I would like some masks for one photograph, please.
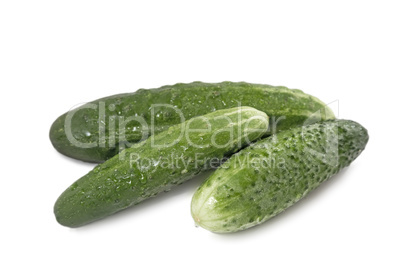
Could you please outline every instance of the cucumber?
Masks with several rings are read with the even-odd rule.
[[[351,163],[364,149],[368,141],[368,134],[365,128],[353,121],[341,120],[331,120],[288,130],[261,140],[235,154],[212,174],[197,190],[192,199],[191,208],[192,216],[196,223],[206,229],[216,233],[235,232],[257,225],[273,217],[298,201],[333,175]]]
[[[75,182],[61,194],[54,206],[54,211],[57,221],[64,226],[77,227],[102,218],[138,203],[161,192],[170,190],[174,185],[180,184],[201,172],[215,167],[227,157],[260,137],[265,133],[269,123],[267,114],[250,107],[235,107],[235,108],[219,110],[203,116],[196,117],[174,126],[131,147],[101,164]]]
[[[183,83],[147,90],[141,89],[136,92],[111,96],[93,101],[70,111],[57,118],[50,128],[50,139],[56,150],[65,155],[80,160],[91,162],[102,162],[114,156],[121,150],[148,137],[149,135],[158,133],[175,124],[181,123],[185,120],[217,110],[241,106],[251,106],[266,113],[270,118],[270,128],[266,135],[296,126],[302,125],[308,119],[312,122],[335,118],[331,110],[320,100],[301,91],[282,87],[241,82],[237,83],[232,82],[212,83],[193,82],[188,84]]]

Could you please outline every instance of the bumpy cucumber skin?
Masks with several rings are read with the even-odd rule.
[[[266,114],[251,107],[237,107],[217,111],[171,127],[167,130],[160,133],[142,142],[131,148],[124,150],[114,157],[96,167],[65,190],[55,203],[54,212],[57,220],[60,224],[70,227],[77,227],[102,218],[140,202],[163,191],[168,191],[175,185],[180,184],[197,174],[212,167],[218,160],[222,160],[263,135],[268,127],[268,118]],[[182,131],[182,126],[189,124],[189,129],[204,129],[208,131],[198,132]],[[162,145],[172,144],[177,138],[178,142],[172,146],[160,147]],[[212,146],[211,141],[215,141],[218,146]],[[226,118],[230,118],[233,122],[229,122]],[[210,123],[209,130],[206,122]],[[233,138],[230,137],[232,129]]]
[[[125,135],[122,140],[131,143],[135,143],[149,135],[149,131],[141,128],[140,122],[132,121],[122,130],[119,130],[118,124],[119,118],[126,119],[133,116],[146,122],[150,127],[152,116],[150,107],[154,104],[166,104],[174,106],[181,110],[185,120],[217,110],[241,106],[249,106],[265,112],[270,118],[271,122],[270,133],[274,133],[289,128],[302,125],[308,119],[314,122],[335,118],[333,112],[318,99],[299,90],[260,84],[252,84],[244,82],[232,82],[212,83],[194,82],[186,84],[182,83],[149,90],[141,89],[136,92],[111,96],[93,101],[89,104],[96,104],[97,109],[89,108],[82,109],[77,108],[69,112],[73,115],[71,119],[71,129],[65,129],[66,118],[68,113],[64,114],[55,120],[50,129],[50,139],[56,150],[65,155],[80,160],[91,162],[102,162],[118,153],[119,149],[119,138],[122,131]],[[181,122],[180,117],[172,108],[154,107],[154,133],[158,133],[173,125]],[[76,141],[86,144],[87,148],[74,144],[74,140],[68,138],[67,132],[71,134]],[[105,118],[99,118],[100,103],[104,104]],[[100,130],[99,124],[105,129]]]
[[[191,207],[192,215],[196,223],[204,228],[216,233],[234,232],[246,229],[259,224],[273,217],[295,203],[343,168],[349,165],[364,149],[368,141],[368,135],[367,130],[356,122],[344,120],[331,120],[285,131],[259,141],[234,155],[211,175],[194,194]],[[254,165],[241,164],[247,159],[253,159]],[[265,158],[265,164],[261,164]]]

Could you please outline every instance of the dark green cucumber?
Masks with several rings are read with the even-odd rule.
[[[121,148],[126,148],[135,143],[146,138],[151,134],[156,134],[179,122],[217,110],[241,106],[249,106],[265,112],[270,118],[270,130],[267,134],[301,125],[308,119],[312,122],[335,118],[332,111],[320,100],[301,91],[282,87],[241,82],[237,83],[232,82],[212,83],[193,82],[188,84],[178,84],[149,90],[141,89],[136,92],[111,96],[93,101],[85,105],[72,110],[56,119],[50,130],[50,138],[53,145],[59,152],[70,157],[91,162],[101,162],[117,154]]]
[[[234,155],[211,175],[194,194],[191,206],[192,216],[197,224],[213,232],[234,232],[254,226],[268,220],[292,205],[340,170],[349,165],[364,149],[368,141],[368,134],[365,128],[353,121],[341,120],[333,120],[287,130],[259,141]]]
[[[238,107],[229,109],[220,110],[182,122],[129,148],[96,167],[65,190],[55,203],[54,212],[57,220],[60,224],[71,227],[77,227],[102,218],[140,202],[185,181],[199,173],[217,166],[222,160],[263,135],[268,127],[268,118],[266,114],[251,107]]]

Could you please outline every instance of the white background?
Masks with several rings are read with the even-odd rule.
[[[400,1],[151,1],[4,1],[0,3],[1,177],[1,250],[0,267],[181,267],[309,267],[402,267],[401,252],[402,231],[401,209],[402,181],[400,169],[401,151],[400,101],[402,65],[401,12]],[[60,193],[74,181],[92,169],[94,165],[70,159],[55,152],[48,138],[49,127],[55,118],[77,104],[109,95],[193,80],[208,82],[243,81],[299,88],[327,102],[339,101],[339,117],[357,121],[369,130],[370,140],[366,149],[352,165],[289,210],[260,226],[236,234],[218,235],[194,226],[190,213],[190,199],[203,178],[195,179],[171,191],[104,220],[76,229],[61,227],[53,217],[53,205]]]

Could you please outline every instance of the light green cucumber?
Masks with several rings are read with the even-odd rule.
[[[307,120],[313,122],[335,118],[333,112],[320,100],[299,90],[283,87],[239,82],[206,83],[200,82],[187,83],[181,83],[153,89],[141,89],[135,92],[110,96],[96,100],[74,109],[58,117],[52,125],[50,131],[50,140],[57,151],[70,157],[91,162],[102,162],[117,154],[121,148],[126,148],[150,136],[165,130],[169,127],[196,116],[203,115],[217,110],[243,106],[250,106],[266,113],[270,119],[270,127],[266,135],[305,124]]]
[[[259,141],[235,154],[212,174],[199,188],[193,196],[191,207],[192,216],[197,224],[204,228],[216,233],[234,232],[254,226],[266,221],[291,206],[332,176],[351,163],[364,149],[368,141],[368,134],[365,128],[356,122],[344,120],[333,120],[287,130]]]
[[[105,217],[142,201],[161,192],[170,190],[174,185],[180,184],[201,172],[216,167],[222,160],[263,135],[268,127],[268,118],[266,114],[251,107],[238,107],[229,109],[219,110],[202,116],[196,117],[177,125],[171,127],[126,150],[94,168],[93,170],[72,184],[68,189],[64,191],[55,203],[54,212],[57,220],[60,224],[71,227],[77,227]]]

